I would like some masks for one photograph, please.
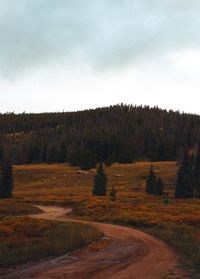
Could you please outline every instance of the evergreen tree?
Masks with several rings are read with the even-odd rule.
[[[199,147],[198,152],[196,158],[194,172],[194,195],[196,198],[200,198],[200,149]]]
[[[193,197],[194,187],[194,168],[192,156],[190,155],[188,150],[184,152],[184,156],[182,162],[178,171],[176,185],[175,196],[178,198],[188,198]]]
[[[87,150],[91,151],[95,162],[101,161],[107,164],[118,162],[126,163],[140,160],[145,158],[153,161],[168,160],[176,160],[178,155],[178,161],[182,161],[182,149],[186,146],[193,147],[200,139],[200,117],[196,115],[181,114],[177,112],[161,110],[156,107],[154,108],[121,104],[116,106],[76,112],[49,113],[35,114],[17,114],[12,113],[0,114],[0,153],[11,154],[13,163],[18,164],[42,162],[53,163],[67,161],[75,166],[79,166],[82,155]]]
[[[163,203],[165,204],[169,204],[169,193],[167,192],[163,192]]]
[[[160,196],[162,196],[164,191],[164,184],[161,178],[162,177],[158,177],[155,190],[155,195]]]
[[[149,194],[155,194],[155,191],[157,184],[156,174],[155,176],[153,165],[151,165],[150,171],[146,181],[146,193]]]
[[[116,192],[117,192],[115,187],[113,186],[112,185],[111,191],[109,193],[110,200],[114,202],[116,201]]]
[[[105,173],[103,167],[102,163],[99,163],[99,164],[96,175],[94,177],[94,184],[92,194],[98,196],[105,196],[107,191],[107,178]]]
[[[13,182],[12,171],[12,165],[10,161],[11,160],[6,159],[2,159],[0,166],[0,198],[3,199],[12,197]]]

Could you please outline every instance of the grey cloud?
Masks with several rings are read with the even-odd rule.
[[[7,76],[12,75],[16,75],[21,72],[28,71],[34,67],[41,67],[54,61],[73,65],[75,63],[87,63],[97,69],[114,67],[138,59],[142,59],[143,56],[155,54],[186,47],[199,47],[200,43],[200,33],[199,29],[200,23],[200,4],[199,0],[123,0],[19,0],[1,0],[0,5],[0,73]]]

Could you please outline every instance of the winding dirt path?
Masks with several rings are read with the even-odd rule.
[[[175,279],[190,278],[184,271],[178,268],[178,261],[177,257],[171,249],[162,242],[149,235],[137,230],[130,228],[114,225],[90,222],[78,221],[96,226],[101,231],[106,235],[100,242],[90,245],[86,248],[76,251],[55,259],[49,259],[34,263],[29,263],[15,269],[4,270],[4,274],[0,275],[0,279],[27,279],[31,278],[40,279],[124,279]],[[32,216],[36,218],[51,219],[64,221],[68,220],[64,216],[72,210],[57,207],[43,206],[38,207],[43,210],[42,214]]]

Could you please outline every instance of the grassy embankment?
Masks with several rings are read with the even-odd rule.
[[[27,217],[16,217],[20,216],[40,213],[40,210],[30,204],[13,200],[1,200],[0,203],[0,267],[10,266],[45,257],[61,255],[80,248],[101,238],[101,233],[91,226],[70,222],[66,223],[54,221],[40,220]]]
[[[94,228],[89,226],[76,223],[65,223],[53,221],[42,220],[38,220],[26,217],[18,218],[9,217],[0,222],[0,267],[13,265],[50,256],[58,256],[85,246],[92,242],[101,238],[101,234]]]
[[[147,196],[144,192],[145,184],[145,180],[150,167],[150,163],[141,163],[126,165],[120,165],[116,164],[106,169],[110,188],[113,184],[117,190],[117,201],[114,203],[107,198],[101,198],[91,197],[91,189],[93,182],[94,171],[81,172],[76,168],[72,168],[65,165],[41,165],[19,166],[15,167],[15,190],[14,194],[16,198],[31,202],[46,203],[51,203],[63,205],[69,205],[74,207],[73,216],[79,218],[124,224],[138,227],[146,230],[163,239],[172,245],[186,261],[188,265],[198,269],[200,265],[200,200],[186,199],[178,199],[173,198],[176,177],[177,165],[173,162],[154,163],[156,171],[163,179],[166,186],[166,190],[170,192],[170,204],[164,204],[161,198]]]

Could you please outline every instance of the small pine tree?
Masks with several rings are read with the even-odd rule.
[[[146,181],[146,193],[149,194],[155,194],[155,190],[157,183],[156,174],[155,176],[153,165],[151,165],[150,171]]]
[[[163,192],[163,196],[162,194],[163,200],[164,205],[165,204],[169,204],[169,193],[167,192]]]
[[[162,196],[164,191],[164,184],[162,179],[160,178],[162,177],[158,177],[155,189],[155,195],[158,196]]]
[[[0,198],[3,199],[9,198],[12,197],[13,183],[12,169],[12,165],[10,161],[11,160],[6,159],[2,159],[0,166]]]
[[[111,201],[115,202],[116,200],[116,192],[117,192],[115,187],[113,185],[109,193],[109,197]]]
[[[184,156],[182,162],[178,171],[176,184],[175,195],[178,198],[188,198],[193,197],[194,187],[194,169],[193,160],[189,153],[188,149],[187,151],[184,152]]]
[[[106,196],[107,190],[107,178],[105,173],[103,167],[102,163],[99,163],[99,164],[96,175],[94,177],[94,184],[92,194],[98,196]]]

